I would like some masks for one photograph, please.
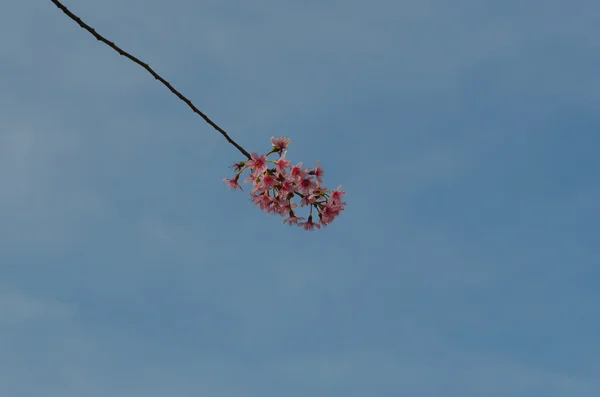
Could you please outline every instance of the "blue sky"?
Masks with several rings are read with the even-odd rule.
[[[112,0],[89,2],[71,0],[64,3],[101,33],[152,66],[249,151],[268,151],[270,136],[287,135],[292,139],[287,158],[309,164],[321,159],[327,185],[346,189],[347,209],[328,228],[311,233],[285,225],[249,203],[247,192],[229,191],[222,181],[240,154],[145,71],[95,40],[48,1],[14,2],[3,6],[0,65],[0,394],[4,396],[227,397],[483,396],[582,397],[600,395],[600,232],[600,161],[596,152],[600,144],[600,5],[594,1],[324,1],[288,2]]]

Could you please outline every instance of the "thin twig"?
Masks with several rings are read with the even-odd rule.
[[[226,131],[220,127],[201,111],[187,98],[177,90],[167,81],[159,75],[147,64],[123,50],[112,42],[106,39],[98,33],[90,26],[81,20],[78,16],[74,14],[61,3],[57,0],[51,0],[54,4],[68,16],[83,28],[93,35],[96,39],[104,43],[113,49],[121,55],[129,59],[147,70],[153,77],[164,85],[174,94],[191,108],[193,112],[199,115],[210,125],[219,132],[234,146],[243,154],[248,158],[251,158],[250,154],[232,139],[229,136]]]

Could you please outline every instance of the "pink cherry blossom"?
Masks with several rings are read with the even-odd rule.
[[[324,196],[327,191],[327,190],[326,186],[320,185],[317,182],[317,187],[313,189],[309,197],[310,202],[313,203],[320,198],[324,197]]]
[[[233,167],[238,173],[231,179],[223,179],[231,189],[241,188],[238,182],[241,173],[246,169],[250,170],[250,175],[244,179],[244,182],[251,182],[253,187],[250,192],[252,202],[258,206],[268,214],[277,214],[285,218],[282,223],[295,224],[307,230],[319,229],[329,224],[343,211],[346,204],[342,199],[345,194],[340,185],[334,190],[328,190],[326,186],[322,185],[323,169],[317,160],[314,169],[302,168],[302,162],[297,163],[294,167],[286,157],[287,152],[283,152],[290,142],[288,138],[282,136],[271,139],[273,146],[270,152],[262,155],[252,152],[250,160],[234,163]],[[294,209],[298,204],[293,200],[295,196],[300,197],[300,207],[309,207],[310,213],[307,220],[296,215]],[[278,160],[267,160],[267,156],[277,152],[279,156]],[[318,222],[313,221],[312,211],[317,210],[319,218]],[[268,163],[275,165],[270,169]]]
[[[276,197],[271,197],[272,205],[267,211],[269,213],[276,213],[280,215],[280,216],[284,216],[288,213],[290,208],[287,201],[286,200],[282,200]]]
[[[291,211],[288,218],[284,219],[282,223],[289,223],[289,225],[296,224],[300,221],[305,219],[295,216],[295,214]]]
[[[253,172],[250,173],[254,176],[258,176],[267,170],[266,157],[264,154],[259,156],[256,152],[251,154],[251,159],[246,162],[245,166]]]
[[[317,185],[315,181],[313,180],[311,176],[307,176],[303,178],[298,182],[298,187],[301,192],[306,195],[310,194],[310,191],[316,187]]]
[[[285,179],[280,183],[279,188],[279,194],[287,196],[289,194],[294,192],[295,185],[292,181],[288,179]]]
[[[284,175],[286,172],[286,167],[287,169],[290,165],[290,161],[286,159],[285,159],[287,152],[284,152],[282,156],[278,159],[273,162],[276,164],[276,170],[280,175]]]
[[[335,217],[339,215],[339,213],[342,209],[341,205],[326,204],[324,205],[323,205],[319,213],[321,224],[325,225],[332,222]]]
[[[314,170],[309,172],[310,175],[315,175],[319,183],[322,183],[322,178],[324,174],[323,168],[319,166],[319,160],[317,160],[315,166]]]
[[[278,138],[272,137],[271,140],[272,146],[273,144],[273,149],[277,149],[279,153],[288,146],[291,140],[290,139],[285,137],[286,136],[281,136]]]
[[[312,219],[312,215],[309,215],[307,222],[299,222],[298,225],[302,227],[306,230],[314,230],[315,227],[319,228],[322,226],[318,223],[314,223]]]
[[[275,178],[271,175],[267,173],[261,179],[256,185],[259,189],[263,190],[267,190],[274,186],[276,182]]]
[[[345,202],[341,200],[341,197],[345,195],[345,193],[342,189],[341,191],[341,185],[334,189],[336,190],[331,191],[331,195],[329,199],[330,200],[334,200],[331,202],[338,202],[342,205],[346,205],[346,203]]]
[[[292,167],[290,171],[291,178],[296,180],[298,181],[303,178],[307,176],[307,172],[306,170],[301,168],[303,163],[299,161],[299,163]]]
[[[252,201],[256,204],[262,209],[264,210],[268,208],[271,204],[271,199],[267,191],[265,193],[254,195],[252,197]]]
[[[239,175],[236,175],[234,178],[230,179],[224,178],[223,181],[226,182],[231,189],[234,190],[238,188],[241,190],[243,190],[239,184],[238,183]]]

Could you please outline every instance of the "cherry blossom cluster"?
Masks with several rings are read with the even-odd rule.
[[[243,171],[250,170],[249,176],[243,182],[252,182],[253,187],[250,193],[252,201],[268,214],[275,213],[285,218],[282,223],[295,224],[307,230],[313,230],[329,224],[343,211],[346,204],[342,199],[345,193],[340,186],[334,190],[328,190],[322,183],[323,169],[317,160],[314,169],[302,168],[302,162],[292,166],[290,161],[286,159],[286,149],[289,145],[290,139],[283,136],[271,138],[272,148],[268,153],[260,155],[252,152],[250,160],[234,163],[233,168],[237,173],[233,178],[224,180],[232,190],[243,188],[237,183]],[[291,200],[296,196],[300,198],[300,207],[310,206],[310,212],[307,219],[297,216],[294,210],[298,204]],[[276,152],[280,157],[274,161],[266,158]],[[319,221],[313,221],[313,208],[317,213]]]

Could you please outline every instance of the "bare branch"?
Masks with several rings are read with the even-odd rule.
[[[250,154],[232,139],[230,137],[225,130],[220,127],[201,111],[187,98],[183,95],[168,82],[154,71],[148,64],[143,62],[134,56],[123,50],[112,42],[108,40],[98,33],[90,26],[81,20],[78,16],[74,14],[61,3],[57,0],[51,0],[54,4],[81,27],[86,30],[98,40],[109,46],[121,55],[129,59],[147,70],[153,77],[164,85],[174,94],[191,108],[193,112],[199,115],[210,125],[219,132],[234,146],[243,154],[248,158],[251,158]]]

